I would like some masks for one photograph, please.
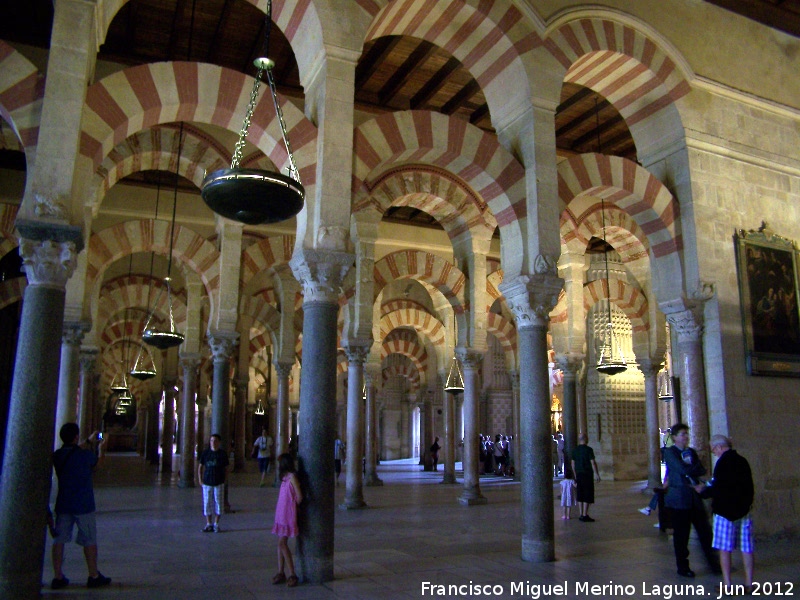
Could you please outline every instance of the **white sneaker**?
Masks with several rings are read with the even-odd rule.
[[[644,515],[648,516],[651,514],[651,510],[649,507],[645,507],[637,510],[639,512]]]
[[[214,524],[213,526],[213,530],[215,533],[219,533],[220,532],[220,528],[218,524]]]

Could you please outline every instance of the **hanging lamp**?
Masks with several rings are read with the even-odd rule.
[[[120,360],[121,365],[120,372],[115,375],[110,386],[110,391],[117,393],[122,393],[129,392],[129,388],[127,382],[124,364],[124,358]]]
[[[464,392],[464,383],[463,374],[457,357],[454,353],[448,374],[445,384],[444,391],[456,395]],[[456,329],[456,323],[455,314],[453,315],[454,327],[454,334]]]
[[[602,333],[600,353],[596,366],[596,370],[607,375],[615,375],[627,370],[627,363],[623,353],[616,333],[613,326],[610,293],[607,302],[607,320]],[[608,261],[608,245],[606,241],[606,232],[604,210],[604,202],[601,197],[601,209],[604,247],[603,249],[607,289],[610,289],[610,279]]]
[[[294,159],[277,93],[272,70],[275,63],[268,58],[269,40],[272,23],[272,1],[268,0],[264,28],[263,56],[254,60],[257,72],[239,137],[235,147],[230,168],[220,169],[206,175],[201,188],[201,196],[212,211],[224,217],[250,225],[273,223],[283,221],[297,215],[303,207],[305,194]],[[242,154],[258,95],[262,77],[265,72],[289,161],[289,176],[264,170],[239,168]]]
[[[180,163],[183,146],[183,134],[184,124],[182,120],[180,124],[176,167],[172,217],[171,224],[167,275],[164,279],[164,284],[160,290],[151,312],[145,324],[142,336],[144,342],[159,349],[164,350],[180,345],[184,340],[184,335],[179,333],[175,329],[173,310],[171,283],[171,270],[174,239]],[[169,322],[169,330],[160,329],[150,326],[161,298],[165,291],[167,296],[166,302]]]

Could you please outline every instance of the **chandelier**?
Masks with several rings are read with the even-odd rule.
[[[272,19],[272,1],[268,0],[264,29],[263,56],[254,60],[257,72],[239,137],[235,147],[230,168],[219,169],[205,176],[200,195],[212,211],[224,217],[250,225],[280,222],[295,216],[303,207],[305,194],[294,159],[277,93],[272,70],[275,63],[267,57]],[[242,153],[250,126],[262,78],[265,73],[288,156],[289,176],[263,170],[240,168]]]

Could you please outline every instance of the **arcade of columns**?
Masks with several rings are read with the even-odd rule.
[[[177,351],[147,352],[160,373],[154,382],[134,384],[139,451],[158,461],[159,407],[163,392],[162,470],[171,471],[174,423],[179,423],[180,487],[194,486],[193,444],[218,431],[233,448],[236,468],[244,464],[258,378],[270,380],[277,400],[267,400],[278,453],[287,448],[291,431],[299,431],[298,458],[309,501],[301,513],[298,564],[305,582],[332,580],[335,514],[332,451],[335,437],[344,428],[350,456],[366,456],[366,475],[357,460],[347,461],[345,510],[364,507],[363,486],[382,484],[374,467],[380,451],[409,452],[412,412],[419,407],[421,454],[437,433],[443,436],[445,482],[461,486],[455,497],[464,507],[488,502],[480,488],[477,444],[464,443],[462,481],[453,469],[459,439],[474,440],[500,421],[486,411],[487,373],[508,373],[510,425],[521,486],[521,557],[531,562],[555,559],[551,463],[552,362],[564,374],[559,394],[568,451],[583,429],[595,440],[604,469],[618,477],[659,477],[657,428],[672,417],[658,401],[657,380],[671,333],[673,369],[680,378],[682,416],[696,434],[693,444],[705,458],[711,418],[705,382],[724,380],[722,361],[705,358],[707,317],[719,332],[715,285],[702,280],[692,171],[704,158],[685,138],[684,121],[702,127],[693,98],[724,104],[733,100],[693,86],[694,76],[675,48],[638,17],[604,9],[566,11],[549,23],[507,1],[482,14],[468,3],[378,2],[283,2],[276,21],[295,51],[306,99],[301,111],[287,100],[283,108],[308,196],[295,230],[255,230],[215,217],[213,235],[203,236],[180,218],[171,241],[169,223],[148,217],[111,218],[104,210],[104,198],[115,199],[114,183],[138,169],[175,170],[195,184],[230,158],[205,144],[201,129],[188,126],[184,156],[177,166],[177,120],[238,131],[245,103],[232,107],[220,89],[250,90],[251,78],[203,63],[166,63],[128,68],[95,80],[97,46],[122,1],[58,0],[51,45],[46,74],[1,40],[6,87],[33,75],[46,82],[3,110],[29,160],[22,203],[3,205],[3,253],[17,247],[25,268],[24,294],[2,472],[0,506],[0,539],[26,541],[0,547],[0,595],[16,597],[40,588],[44,547],[40,518],[50,493],[50,458],[58,425],[76,419],[85,433],[101,422],[109,383],[136,334],[149,306],[147,277],[106,277],[133,255],[172,254],[178,271],[175,315],[186,340]],[[496,136],[453,117],[423,110],[360,116],[353,108],[355,70],[364,42],[385,35],[414,35],[451,50],[483,86]],[[639,163],[594,152],[556,160],[554,116],[564,81],[591,87],[606,97],[628,124],[637,146]],[[632,369],[616,383],[595,373],[596,336],[609,302],[630,354]],[[447,238],[388,241],[381,215],[395,205],[413,206],[436,217]],[[278,125],[269,98],[255,110],[250,149],[270,169],[284,168]],[[592,238],[603,237],[602,221],[609,223],[611,278],[585,250]],[[458,400],[440,391],[454,353],[461,361],[465,390]],[[493,43],[489,47],[435,24],[446,16]],[[193,213],[212,219],[197,197]],[[52,343],[49,331],[63,331],[61,346]],[[162,323],[168,319],[163,304],[155,312]]]

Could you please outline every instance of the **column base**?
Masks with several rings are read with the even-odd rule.
[[[523,536],[522,541],[522,545],[521,560],[528,562],[537,562],[539,563],[555,561],[554,540],[536,540]]]
[[[357,510],[367,508],[367,504],[362,500],[347,500],[338,506],[343,510]]]
[[[368,477],[365,482],[364,485],[368,487],[372,487],[383,486],[384,482],[377,475],[373,477]]]
[[[483,505],[488,503],[488,499],[478,493],[477,494],[473,493],[467,494],[466,493],[458,498],[458,502],[463,506],[468,506]]]
[[[444,484],[454,484],[458,483],[456,478],[454,474],[445,473],[443,477],[443,480],[439,483]]]

